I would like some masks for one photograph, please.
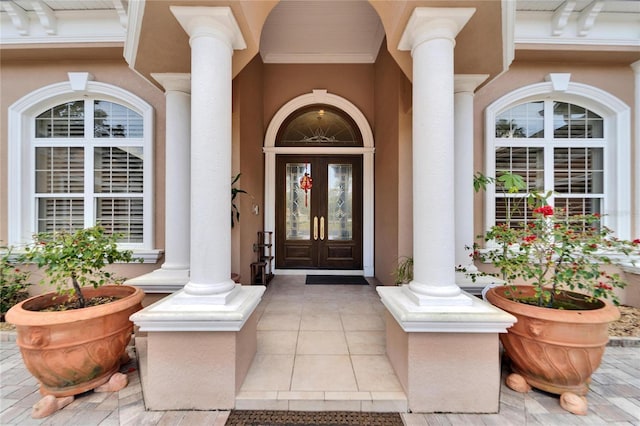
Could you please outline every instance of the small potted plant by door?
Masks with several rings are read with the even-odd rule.
[[[640,241],[625,241],[614,237],[611,230],[602,225],[602,219],[598,214],[570,215],[545,203],[550,194],[542,195],[534,193],[523,199],[530,219],[525,224],[503,223],[494,226],[482,237],[489,248],[474,253],[483,261],[492,263],[500,272],[507,285],[490,289],[486,295],[488,301],[515,316],[518,322],[500,337],[514,374],[508,377],[507,385],[515,390],[525,392],[532,387],[560,395],[560,404],[567,410],[576,414],[587,414],[586,398],[591,375],[599,367],[608,339],[608,324],[618,319],[620,314],[614,305],[619,303],[614,290],[625,285],[618,274],[610,272],[610,266],[616,258],[640,255]],[[505,180],[518,187],[520,180]],[[512,285],[518,281],[525,285]]]
[[[129,286],[117,285],[115,277],[104,269],[107,264],[133,261],[132,252],[119,250],[116,235],[106,233],[102,227],[97,226],[72,232],[41,233],[34,236],[33,243],[26,247],[21,261],[33,263],[44,271],[43,283],[55,286],[56,291],[30,298],[12,307],[7,313],[6,320],[16,326],[17,340],[25,365],[40,383],[40,392],[49,398],[45,404],[55,404],[58,397],[58,407],[73,400],[73,396],[98,387],[108,382],[118,371],[122,360],[126,358],[126,349],[134,328],[128,317],[140,309],[144,293],[140,289]],[[40,417],[35,406],[33,415]]]

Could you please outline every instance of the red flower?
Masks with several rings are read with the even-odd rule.
[[[609,285],[602,282],[599,282],[597,287],[606,290],[611,290],[613,289],[612,286]]]
[[[633,240],[632,243],[632,244],[636,245],[640,245],[640,238],[637,238]]]
[[[541,214],[546,217],[548,216],[552,216],[554,214],[553,207],[548,205],[546,205],[537,208],[533,210],[533,213]]]
[[[536,235],[528,235],[523,238],[523,242],[530,243],[536,240]]]

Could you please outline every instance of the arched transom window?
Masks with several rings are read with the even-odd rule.
[[[343,146],[348,147],[363,146],[362,137],[355,122],[346,114],[338,109],[328,105],[317,104],[302,108],[290,115],[282,125],[276,139],[276,146]]]

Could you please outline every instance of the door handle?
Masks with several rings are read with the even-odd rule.
[[[317,240],[318,238],[318,218],[316,215],[313,220],[313,236],[314,240]]]
[[[325,232],[324,233],[325,227],[325,218],[323,217],[321,217],[320,222],[320,239],[323,240],[324,240],[324,236]]]

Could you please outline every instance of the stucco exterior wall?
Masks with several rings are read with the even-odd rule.
[[[375,275],[382,284],[394,284],[393,274],[400,256],[412,256],[412,193],[411,130],[410,109],[405,106],[410,103],[410,84],[386,49],[382,47],[375,65],[375,106],[376,122],[374,133],[376,141],[375,170]]]
[[[634,89],[634,75],[630,66],[621,63],[589,62],[580,63],[575,61],[557,62],[542,62],[520,61],[513,63],[509,70],[477,91],[474,100],[474,171],[485,171],[485,109],[496,100],[512,91],[529,85],[544,82],[548,73],[571,73],[571,82],[576,82],[592,86],[612,94],[630,107],[631,123],[630,136],[631,154],[629,159],[631,174],[630,179],[631,219],[639,213],[633,210],[638,191],[634,186],[636,174],[640,172],[640,165],[635,163],[635,152],[638,148],[633,142],[639,129],[634,128],[634,118],[640,112],[635,109]],[[621,303],[637,306],[639,300],[637,296],[640,286],[637,274],[629,272],[621,276],[629,283],[626,289],[618,293]],[[485,228],[484,215],[485,204],[484,193],[480,192],[475,195],[474,204],[475,208],[474,225],[475,236],[482,234]],[[492,265],[478,264],[479,269],[486,272],[496,272]],[[632,219],[631,224],[631,238],[636,238],[640,233],[640,229],[635,229]],[[612,268],[616,272],[621,273],[620,268]]]
[[[163,92],[139,76],[129,68],[123,59],[102,59],[68,60],[62,59],[58,61],[23,60],[19,61],[3,60],[1,64],[2,76],[0,83],[0,91],[2,95],[0,99],[0,127],[2,131],[0,135],[0,241],[7,241],[8,231],[7,203],[8,183],[7,169],[8,129],[8,108],[18,100],[31,92],[51,84],[68,81],[68,72],[89,72],[93,77],[93,81],[111,84],[132,92],[153,106],[154,110],[154,204],[153,211],[155,226],[154,234],[155,248],[164,248],[164,224],[165,184],[164,180],[165,160],[165,101]],[[161,265],[162,259],[158,263],[121,267],[122,274],[130,278],[155,269]]]
[[[634,107],[634,76],[632,70],[629,66],[622,64],[559,62],[536,63],[523,61],[513,63],[509,70],[477,91],[474,100],[474,171],[484,171],[485,139],[484,113],[487,106],[511,91],[530,85],[544,82],[547,75],[551,73],[571,73],[571,82],[577,82],[595,87],[614,95],[631,108],[631,118],[638,114]],[[482,233],[484,229],[484,193],[478,193],[475,198],[475,218],[474,228],[476,235]],[[634,173],[638,173],[638,165],[634,163],[635,147],[631,142],[631,154],[629,160],[632,172],[631,181],[632,186]],[[638,189],[631,187],[631,205],[634,206],[634,197],[638,196]],[[631,122],[631,141],[633,141],[638,130],[634,129]],[[632,224],[632,235],[638,235],[640,230],[634,229]],[[630,217],[635,217],[633,211]]]
[[[369,122],[370,126],[374,127],[374,68],[372,64],[264,64],[264,120],[265,130],[275,113],[287,102],[300,95],[310,93],[315,89],[325,89],[330,93],[346,98],[360,109]]]
[[[238,240],[238,249],[232,253],[232,271],[238,271],[241,276],[241,283],[246,284],[251,284],[250,264],[256,260],[257,253],[253,252],[253,244],[257,242],[257,231],[273,231],[264,229],[264,156],[262,149],[264,141],[263,102],[263,65],[260,57],[256,56],[242,71],[234,80],[233,85],[234,94],[233,105],[234,117],[237,113],[239,124],[238,141],[234,140],[234,145],[238,144],[238,150],[234,149],[234,174],[240,171],[241,177],[236,186],[241,189],[245,190],[248,194],[239,194],[235,201],[240,211],[240,220],[232,231],[232,242]],[[258,206],[258,215],[254,214],[252,208],[254,204]],[[236,152],[238,164],[236,169]]]

